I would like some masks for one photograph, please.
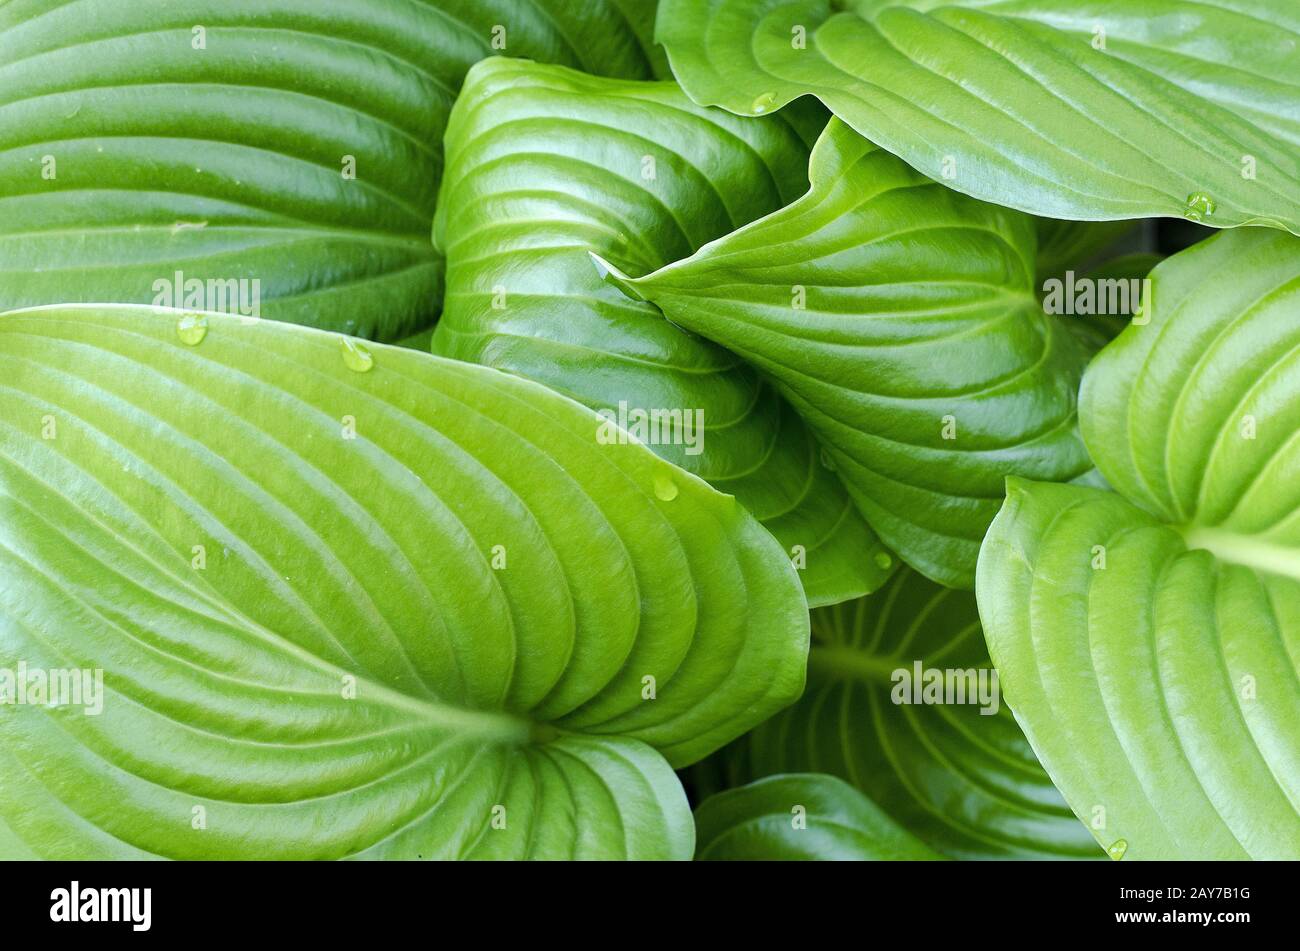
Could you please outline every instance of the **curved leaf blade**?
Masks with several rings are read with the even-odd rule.
[[[1288,478],[1298,459],[1292,440],[1300,414],[1295,368],[1297,277],[1300,273],[1300,241],[1254,228],[1239,234],[1219,235],[1166,260],[1152,272],[1153,318],[1149,325],[1131,327],[1100,354],[1084,380],[1081,397],[1083,435],[1097,465],[1117,491],[1165,521],[1270,538],[1282,547],[1300,547],[1295,480]]]
[[[814,611],[807,687],[800,700],[721,751],[697,770],[717,769],[729,786],[780,773],[824,773],[842,778],[864,794],[894,822],[939,853],[958,860],[1102,858],[1092,838],[1052,784],[1000,696],[980,625],[974,594],[941,587],[906,568],[871,597]],[[951,694],[940,692],[933,685],[951,683]]]
[[[927,860],[941,858],[893,822],[860,792],[835,777],[814,774],[773,776],[710,798],[696,809],[697,839],[696,860],[829,860],[852,861],[895,860]]]
[[[0,666],[103,671],[103,713],[37,704],[0,706],[0,818],[44,857],[614,857],[688,857],[691,845],[686,799],[670,769],[703,756],[793,700],[803,687],[808,621],[797,579],[778,545],[740,506],[637,445],[599,445],[597,415],[531,382],[395,347],[360,351],[352,340],[288,325],[205,314],[207,334],[193,347],[192,316],[132,306],[38,308],[0,316]]]
[[[178,0],[119,3],[109,0],[22,0],[0,9],[0,295],[0,310],[70,301],[148,303],[261,316],[393,341],[434,320],[441,297],[441,261],[429,242],[447,117],[467,69],[502,42],[510,52],[625,76],[650,76],[647,9],[628,0],[599,0],[576,9],[554,0],[364,0],[324,5],[314,0]]]
[[[637,279],[610,270],[610,277],[628,292],[659,305],[672,321],[736,352],[774,380],[826,447],[860,510],[881,538],[915,569],[950,587],[972,587],[978,546],[1003,497],[1004,477],[1012,473],[1065,481],[1084,475],[1091,468],[1075,425],[1075,402],[1087,351],[1063,325],[1043,314],[1035,292],[1035,226],[1029,217],[965,198],[927,180],[834,119],[813,151],[810,192],[796,203],[703,248],[694,256]]]
[[[1015,481],[980,553],[978,598],[991,653],[1001,674],[1005,696],[1042,761],[1073,808],[1108,850],[1132,858],[1297,858],[1300,854],[1300,549],[1295,516],[1296,422],[1300,417],[1300,331],[1292,317],[1300,298],[1300,242],[1285,234],[1248,230],[1221,235],[1165,261],[1152,273],[1156,306],[1151,323],[1131,326],[1101,353],[1084,377],[1080,424],[1099,468],[1116,493]]]
[[[1300,752],[1296,744],[1300,691],[1296,666],[1300,583],[1217,560],[1206,551],[1190,549],[1181,535],[1113,494],[1085,488],[1012,481],[1005,509],[992,526],[980,562],[979,601],[990,651],[1000,673],[1005,697],[1041,760],[1072,807],[1112,856],[1130,859],[1201,859],[1294,858],[1300,855]],[[1106,568],[1094,568],[1102,549]]]
[[[753,122],[692,104],[675,84],[608,80],[524,61],[493,59],[473,68],[447,132],[448,167],[435,226],[436,241],[447,257],[447,302],[432,344],[435,353],[525,375],[592,407],[622,425],[662,456],[735,496],[777,536],[798,566],[811,603],[832,603],[876,589],[895,562],[864,522],[837,476],[822,464],[820,447],[784,399],[734,355],[673,325],[653,305],[629,301],[591,269],[588,253],[599,253],[636,272],[652,271],[785,204],[807,188],[808,139],[817,134],[818,115]]]
[[[750,116],[768,113],[803,95],[816,95],[840,118],[923,173],[973,197],[1049,217],[1092,220],[1185,215],[1220,228],[1260,223],[1300,233],[1300,120],[1295,78],[1300,67],[1300,14],[1268,0],[1107,0],[1081,5],[1071,0],[689,0],[663,0],[656,28],[677,76],[694,100]]]

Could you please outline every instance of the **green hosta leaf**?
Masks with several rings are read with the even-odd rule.
[[[13,0],[0,6],[0,309],[66,301],[156,303],[247,313],[392,340],[434,318],[440,297],[440,261],[429,238],[442,162],[441,143],[447,117],[467,69],[502,43],[508,52],[636,78],[652,74],[645,34],[654,5],[633,0],[591,0],[578,8],[558,0],[368,0],[326,4],[316,0],[79,0]]]
[[[1058,320],[1045,317],[1035,295],[1035,223],[1026,215],[974,201],[929,181],[834,120],[812,153],[812,191],[794,204],[707,246],[693,257],[638,279],[609,275],[627,291],[658,304],[674,322],[730,349],[771,377],[822,441],[863,514],[886,543],[921,572],[947,585],[971,587],[980,539],[1002,501],[1004,478],[1009,472],[1066,481],[1090,468],[1075,426],[1075,400],[1086,351]]]
[[[672,771],[741,734],[795,698],[803,687],[808,619],[796,576],[777,544],[738,504],[637,445],[599,445],[596,414],[535,384],[492,370],[282,324],[98,306],[20,311],[0,318],[0,668],[103,670],[102,714],[78,706],[0,705],[0,819],[37,854],[61,857],[688,857],[692,844],[686,800]]]
[[[1100,354],[1084,379],[1081,426],[1098,467],[1117,493],[1015,481],[980,555],[978,592],[986,634],[1007,697],[1036,752],[1071,805],[1113,855],[1134,858],[1299,858],[1300,848],[1300,484],[1300,325],[1293,319],[1300,301],[1300,242],[1288,235],[1252,230],[1224,234],[1165,261],[1153,273],[1155,308],[1151,323],[1131,326]]]
[[[697,860],[925,860],[942,858],[892,820],[852,786],[835,777],[815,774],[776,775],[709,798],[696,809]]]
[[[840,601],[876,589],[894,561],[859,515],[838,477],[821,463],[819,446],[786,401],[734,355],[669,323],[652,304],[633,302],[600,280],[587,255],[596,251],[635,273],[650,272],[791,201],[807,188],[808,145],[825,116],[793,114],[797,127],[779,118],[755,122],[692,104],[675,84],[615,81],[521,61],[493,58],[472,69],[448,130],[448,168],[436,223],[436,240],[447,256],[447,306],[432,343],[435,353],[505,369],[544,383],[621,421],[661,455],[735,496],[774,532],[799,566],[811,602]]]
[[[1106,219],[1185,215],[1218,227],[1262,222],[1300,233],[1300,8],[1271,0],[819,0],[663,0],[656,33],[691,98],[748,116],[770,112],[802,95],[815,95],[855,129],[930,177],[979,198],[1055,218]]]
[[[906,569],[873,596],[813,612],[808,684],[802,699],[719,753],[700,770],[716,769],[729,787],[760,776],[791,772],[831,773],[861,790],[894,821],[941,854],[965,859],[1102,857],[1094,842],[1053,786],[1007,708],[1000,703],[996,674],[992,671],[973,593],[941,587]],[[937,682],[951,684],[951,693],[927,695]]]

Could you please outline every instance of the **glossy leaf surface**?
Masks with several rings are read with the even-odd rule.
[[[830,604],[877,589],[896,562],[865,523],[802,420],[778,393],[737,356],[672,324],[653,305],[631,301],[601,280],[588,259],[594,251],[635,273],[650,272],[791,201],[807,189],[808,145],[826,119],[814,109],[758,122],[692,104],[675,84],[614,81],[521,61],[495,59],[474,68],[448,130],[448,167],[436,225],[437,242],[447,255],[447,302],[432,345],[438,354],[486,364],[534,379],[610,415],[661,455],[736,497],[774,532],[799,567],[810,602]]]
[[[690,857],[692,832],[685,798],[670,768],[703,756],[789,703],[803,688],[807,615],[795,573],[777,544],[737,503],[636,445],[599,445],[596,414],[535,384],[492,370],[282,324],[124,307],[42,308],[0,315],[0,668],[103,671],[102,705],[0,704],[0,820],[42,857]]]
[[[707,246],[695,255],[638,279],[610,270],[610,278],[631,294],[657,303],[673,321],[732,350],[772,378],[822,441],[864,516],[882,539],[913,567],[949,586],[972,587],[979,542],[1002,501],[1004,478],[1016,473],[1063,481],[1077,478],[1090,468],[1075,422],[1076,394],[1087,352],[1063,324],[1043,313],[1035,292],[1035,225],[1026,215],[974,201],[927,180],[838,121],[832,121],[812,154],[811,191],[799,201]]]
[[[710,798],[696,810],[698,860],[784,861],[813,860],[869,861],[873,860],[924,860],[940,858],[895,824],[860,792],[835,777],[812,774],[772,776]]]
[[[655,65],[648,36],[653,4],[632,0],[353,0],[349,2],[238,0],[13,0],[0,6],[0,310],[68,301],[154,303],[261,316],[393,341],[434,319],[441,298],[441,262],[429,242],[447,117],[468,67],[493,52],[563,62],[598,73],[649,78]]]
[[[893,820],[935,850],[953,858],[1096,858],[1103,854],[1053,786],[1000,696],[996,674],[989,660],[973,593],[942,588],[905,568],[872,597],[813,611],[808,684],[802,699],[721,751],[699,770],[714,769],[729,787],[762,776],[791,772],[835,774],[863,792]]]
[[[980,553],[978,594],[990,651],[1001,674],[1004,693],[1038,755],[1075,811],[1116,858],[1300,858],[1300,555],[1299,482],[1300,368],[1300,241],[1286,234],[1247,230],[1222,235],[1166,260],[1152,274],[1156,306],[1151,323],[1131,326],[1101,353],[1084,378],[1081,426],[1097,466],[1116,492],[1015,481]]]
[[[1300,231],[1300,7],[1270,0],[863,0],[663,0],[656,35],[666,47],[676,75],[693,99],[749,116],[770,113],[799,96],[814,95],[855,129],[930,177],[974,197],[1050,217],[1090,220],[1183,215],[1219,228],[1256,223]]]

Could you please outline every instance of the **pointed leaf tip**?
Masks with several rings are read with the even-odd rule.
[[[634,301],[642,302],[646,299],[637,292],[633,285],[633,280],[612,264],[593,252],[588,252],[599,275],[603,281],[617,288]]]

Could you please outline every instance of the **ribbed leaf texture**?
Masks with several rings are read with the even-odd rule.
[[[1152,273],[1155,308],[1150,324],[1131,326],[1101,353],[1084,377],[1080,423],[1097,466],[1115,492],[1013,480],[1005,507],[992,526],[979,560],[978,597],[986,635],[1007,699],[1039,757],[1074,810],[1115,858],[1300,859],[1300,479],[1300,323],[1300,240],[1280,233],[1247,228],[1219,236],[1167,260]]]
[[[560,62],[597,73],[649,79],[656,63],[647,37],[654,4],[625,0],[351,0],[347,3],[316,0],[14,0],[0,5],[0,310],[68,301],[152,303],[238,312],[391,340],[434,320],[441,296],[441,263],[430,242],[446,121],[467,69],[494,52]]]
[[[1091,469],[1075,421],[1076,393],[1088,352],[1060,319],[1045,316],[1035,291],[1035,223],[1026,215],[969,199],[930,181],[835,119],[821,137],[811,157],[811,191],[795,203],[704,247],[697,255],[632,280],[607,262],[598,262],[627,293],[655,302],[675,322],[736,352],[773,379],[818,436],[870,526],[910,565],[948,586],[972,587],[979,543],[1001,502],[1008,473],[1062,481],[1080,477]]]
[[[479,362],[535,379],[608,414],[639,434],[657,453],[734,495],[775,533],[797,564],[812,603],[833,603],[875,590],[887,576],[895,561],[867,526],[802,420],[776,391],[737,356],[672,324],[651,304],[634,302],[600,280],[587,255],[598,252],[636,273],[652,271],[793,200],[807,188],[808,145],[826,119],[817,109],[757,122],[692,104],[673,83],[616,82],[530,63],[495,58],[473,69],[448,131],[448,168],[436,225],[437,242],[447,255],[447,303],[432,345],[443,356]]]
[[[698,844],[696,858],[703,861],[924,860],[941,858],[891,820],[859,792],[835,777],[812,774],[795,774],[770,777],[710,798],[696,810]]]
[[[1266,224],[1300,233],[1300,6],[1273,0],[688,0],[662,0],[655,35],[666,47],[675,73],[694,100],[750,116],[772,112],[799,96],[815,95],[852,127],[930,177],[972,196],[1045,216],[1089,220],[1183,215],[1211,226]]]
[[[742,733],[797,697],[804,682],[808,617],[796,575],[777,543],[739,504],[637,445],[599,444],[597,414],[540,386],[497,371],[269,321],[249,326],[230,316],[156,313],[150,307],[48,307],[0,317],[0,668],[103,671],[103,705],[0,705],[0,824],[43,858],[631,857],[688,859],[693,848],[688,803],[669,766],[688,764]]]
[[[936,851],[960,859],[1103,857],[1101,852],[1053,786],[1001,698],[980,626],[975,598],[970,592],[943,588],[904,568],[872,597],[813,611],[808,683],[803,698],[697,767],[691,777],[733,786],[758,777],[790,772],[826,773],[840,777],[868,796],[890,819]]]

